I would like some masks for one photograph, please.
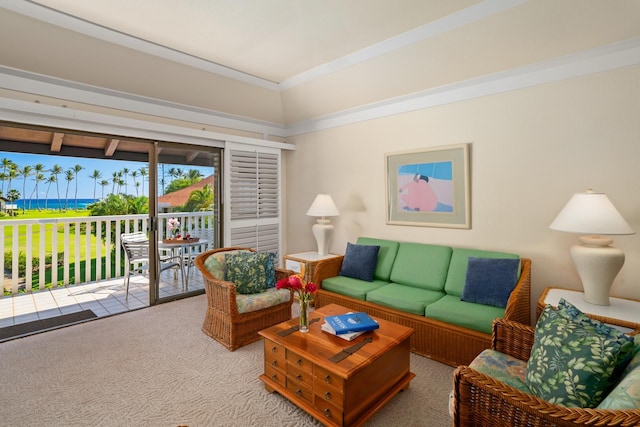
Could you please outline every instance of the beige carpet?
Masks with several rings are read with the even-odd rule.
[[[0,424],[10,426],[279,426],[320,426],[318,422],[276,393],[269,394],[258,379],[263,369],[262,341],[230,352],[200,331],[206,304],[204,295],[186,299],[15,340],[0,344]],[[452,368],[412,354],[411,369],[417,375],[408,389],[397,396],[368,422],[366,426],[448,426],[452,424],[447,411],[447,397],[451,388]]]

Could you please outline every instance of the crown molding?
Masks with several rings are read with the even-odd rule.
[[[478,21],[525,3],[530,0],[485,0],[447,16],[352,53],[276,83],[179,51],[96,24],[27,0],[3,0],[2,8],[63,28],[112,43],[239,81],[275,91],[283,91],[331,74],[354,65],[439,35],[446,32]]]
[[[545,61],[463,81],[378,102],[288,125],[285,136],[289,137],[293,136],[408,112],[483,97],[574,78],[640,64],[640,37],[619,42]]]

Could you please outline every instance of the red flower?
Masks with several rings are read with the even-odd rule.
[[[306,283],[301,279],[300,275],[292,275],[287,278],[279,280],[276,285],[276,289],[290,289],[294,291],[297,298],[303,300],[308,301],[312,299],[312,294],[316,292],[318,288],[316,284],[311,282]]]

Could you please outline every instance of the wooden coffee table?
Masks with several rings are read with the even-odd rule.
[[[269,393],[276,391],[324,424],[330,426],[360,426],[399,392],[409,387],[409,383],[416,375],[410,371],[409,339],[414,329],[376,318],[381,328],[363,334],[350,342],[322,331],[324,316],[348,313],[349,309],[335,304],[330,304],[309,313],[309,320],[320,319],[311,325],[308,334],[297,331],[284,336],[278,334],[298,324],[297,318],[258,332],[264,339],[265,372],[260,377]],[[340,362],[332,362],[330,358],[344,349],[364,341],[368,338],[373,339]]]

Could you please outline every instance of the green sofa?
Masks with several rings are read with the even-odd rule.
[[[482,350],[490,347],[492,322],[496,318],[503,318],[530,325],[530,290],[531,260],[509,253],[426,244],[360,237],[356,245],[379,246],[372,282],[338,274],[322,277],[315,299],[316,308],[335,303],[356,311],[364,311],[375,316],[414,328],[415,332],[411,339],[411,351],[423,355],[453,366],[470,363]],[[461,300],[467,279],[467,269],[470,257],[477,259],[519,259],[515,288],[511,291],[505,308]]]

